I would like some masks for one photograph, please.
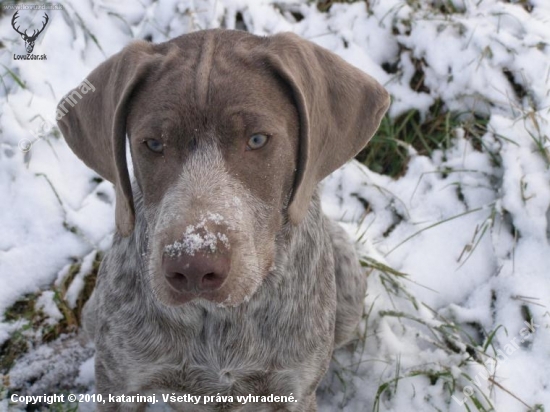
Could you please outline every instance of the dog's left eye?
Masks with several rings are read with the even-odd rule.
[[[268,140],[268,136],[267,136],[263,134],[255,134],[249,138],[247,145],[247,150],[254,150],[258,149],[262,147],[266,144]]]
[[[147,145],[148,149],[156,153],[162,153],[164,148],[164,146],[162,142],[158,140],[154,139],[149,139],[144,142]]]

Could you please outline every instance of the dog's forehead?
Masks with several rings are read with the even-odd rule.
[[[241,89],[245,80],[250,80],[257,72],[254,68],[253,50],[257,49],[264,40],[251,34],[239,32],[230,32],[215,30],[208,30],[195,35],[182,36],[174,40],[172,44],[180,50],[179,58],[184,66],[189,68],[181,79],[186,87],[188,93],[193,95],[193,104],[200,110],[207,110],[215,98],[232,95],[231,90],[225,89],[221,91],[220,87],[227,87],[234,83],[241,83]],[[225,90],[229,93],[221,93]]]
[[[183,36],[166,43],[157,46],[160,53],[165,55],[134,96],[131,112],[135,121],[142,127],[153,125],[198,130],[204,127],[206,122],[226,121],[231,118],[241,123],[253,118],[269,122],[269,118],[280,119],[289,116],[288,112],[291,104],[290,93],[287,86],[267,68],[263,59],[262,50],[268,39],[241,32],[217,30],[209,30]]]

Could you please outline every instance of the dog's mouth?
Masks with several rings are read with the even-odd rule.
[[[176,291],[169,287],[168,288],[169,302],[170,306],[181,306],[193,302],[207,301],[208,302],[213,303],[219,306],[235,306],[241,303],[234,300],[231,294],[223,290],[224,288],[214,291],[199,291],[195,293],[184,291]]]

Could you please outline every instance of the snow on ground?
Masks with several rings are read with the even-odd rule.
[[[392,118],[416,108],[424,117],[435,102],[442,101],[449,110],[487,120],[487,129],[476,142],[458,127],[449,148],[436,150],[429,156],[418,155],[411,146],[407,172],[396,180],[373,172],[353,161],[326,179],[323,195],[324,211],[341,222],[359,242],[370,276],[362,339],[355,349],[339,351],[319,392],[320,411],[421,410],[463,411],[467,410],[532,411],[550,407],[550,178],[550,3],[546,0],[501,1],[493,0],[377,0],[333,5],[328,12],[320,12],[312,2],[293,0],[209,0],[75,1],[62,2],[63,11],[49,11],[50,23],[35,45],[35,53],[47,53],[47,61],[15,61],[12,54],[24,54],[23,42],[9,24],[14,11],[4,10],[0,25],[2,85],[0,95],[0,314],[26,294],[43,292],[36,305],[53,325],[62,318],[52,287],[66,279],[74,262],[81,264],[67,295],[73,309],[98,251],[107,250],[114,229],[113,190],[109,182],[102,182],[71,153],[54,126],[56,102],[102,61],[133,39],[150,38],[156,43],[193,30],[216,27],[245,28],[258,35],[289,30],[330,49],[378,79],[392,93]],[[76,388],[93,392],[93,366],[90,349],[67,335],[54,342],[33,347],[0,382],[0,397],[10,389],[31,393]],[[35,330],[24,322],[5,319],[0,324],[0,344],[24,330],[30,337]],[[417,92],[410,87],[419,61],[423,67],[424,87]],[[43,13],[21,11],[21,20],[33,17],[37,25]]]

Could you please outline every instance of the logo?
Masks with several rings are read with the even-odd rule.
[[[16,21],[18,17],[18,11],[16,11],[12,18],[12,21],[11,21],[13,29],[19,34],[20,34],[25,43],[25,46],[27,54],[30,57],[35,45],[35,42],[40,34],[41,34],[48,23],[49,19],[48,14],[44,13],[44,19],[43,23],[42,28],[38,30],[34,29],[32,35],[29,36],[27,33],[28,28],[24,32],[20,31],[20,27],[19,24],[16,28]]]

